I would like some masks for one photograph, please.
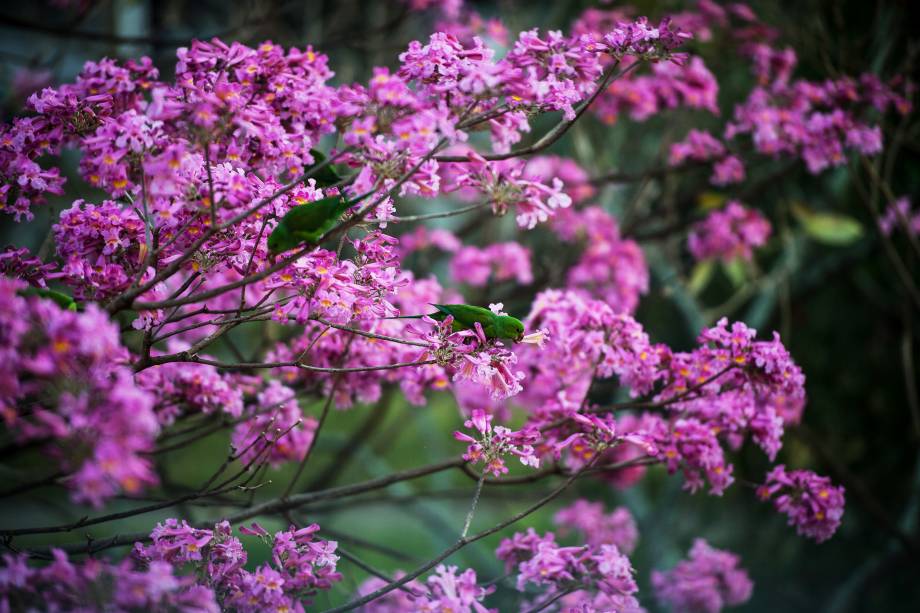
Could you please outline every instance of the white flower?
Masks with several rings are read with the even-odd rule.
[[[535,344],[540,348],[542,348],[549,337],[548,331],[541,329],[522,337],[520,343]]]
[[[489,309],[495,314],[501,316],[507,315],[507,313],[502,311],[504,307],[503,303],[489,303]]]

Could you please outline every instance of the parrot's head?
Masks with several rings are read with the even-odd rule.
[[[520,342],[523,338],[524,334],[524,324],[518,319],[511,316],[504,315],[497,318],[499,337],[510,339],[516,342]]]

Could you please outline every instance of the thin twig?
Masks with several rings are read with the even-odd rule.
[[[465,538],[467,535],[476,510],[478,505],[486,475],[486,471],[484,469],[477,483],[473,499],[465,520],[461,537]]]
[[[466,546],[498,532],[524,518],[546,505],[565,491],[574,481],[580,473],[575,473],[548,495],[526,509],[518,513],[488,529],[475,534],[470,537],[462,537],[451,546],[435,557],[401,578],[386,585],[371,593],[340,606],[328,609],[323,613],[340,613],[358,608],[404,585],[424,573],[433,568],[442,561]]]
[[[529,146],[517,149],[501,154],[487,154],[480,156],[488,161],[497,161],[532,155],[546,149],[560,139],[581,117],[601,93],[605,91],[610,82],[617,80],[638,66],[640,62],[635,63],[617,73],[615,72],[620,62],[617,62],[606,69],[600,83],[591,96],[579,105],[574,117],[570,120],[563,120],[557,124],[536,142]],[[437,162],[469,162],[468,156],[445,155],[434,157]]]

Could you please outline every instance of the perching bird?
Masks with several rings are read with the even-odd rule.
[[[296,248],[303,244],[315,245],[323,235],[333,228],[341,216],[350,205],[347,200],[339,195],[335,195],[294,207],[285,214],[268,238],[267,245],[269,252],[274,255]]]
[[[477,322],[482,326],[483,332],[488,339],[509,339],[516,342],[521,342],[524,337],[524,325],[519,319],[506,315],[499,315],[488,309],[476,306],[463,304],[432,304],[438,311],[427,316],[437,321],[443,321],[449,316],[453,316],[452,326],[454,331],[473,329]],[[416,319],[424,317],[423,315],[393,317],[390,319]]]
[[[23,289],[18,292],[21,296],[25,297],[36,296],[49,299],[53,301],[62,308],[73,311],[77,311],[79,306],[77,302],[70,296],[62,292],[44,288],[29,287]]]

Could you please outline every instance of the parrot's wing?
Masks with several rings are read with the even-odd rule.
[[[300,240],[314,242],[334,226],[343,212],[348,208],[348,203],[342,196],[332,196],[294,207],[282,218],[280,225],[284,226],[292,236]]]
[[[449,305],[433,304],[434,307],[445,314],[453,316],[455,320],[471,328],[477,322],[483,325],[487,324],[493,320],[495,315],[488,309],[471,305],[461,304],[453,304]]]
[[[432,303],[431,306],[432,306],[442,313],[446,315],[452,315],[451,307],[456,305],[448,305],[436,304]]]
[[[285,214],[281,222],[286,225],[290,232],[311,232],[317,230],[326,222],[337,217],[346,209],[344,199],[340,196],[332,196],[294,207]]]
[[[28,287],[19,291],[19,295],[26,297],[35,296],[52,300],[62,308],[74,311],[78,310],[78,303],[70,296],[62,292],[45,288]]]

